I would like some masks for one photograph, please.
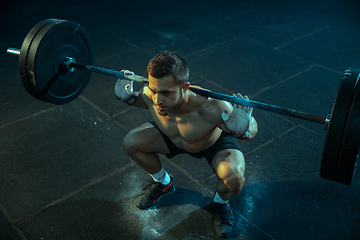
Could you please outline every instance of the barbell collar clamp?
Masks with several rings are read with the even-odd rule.
[[[71,57],[66,57],[63,62],[63,66],[66,67],[66,70],[71,73],[74,72],[75,68],[70,66],[72,63],[76,63],[76,62],[75,58]]]

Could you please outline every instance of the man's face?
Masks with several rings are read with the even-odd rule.
[[[177,109],[181,106],[183,99],[183,94],[182,87],[174,83],[172,75],[157,79],[152,77],[149,73],[148,77],[149,83],[148,89],[149,88],[151,92],[151,97],[154,104],[159,115],[163,116],[167,116],[173,111]]]

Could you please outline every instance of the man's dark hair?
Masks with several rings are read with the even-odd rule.
[[[148,65],[147,70],[150,75],[155,78],[162,78],[168,76],[173,76],[174,83],[181,86],[188,81],[189,77],[189,70],[186,62],[181,56],[174,52],[165,51],[160,53],[151,59]]]

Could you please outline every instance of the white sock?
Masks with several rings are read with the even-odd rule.
[[[164,185],[166,185],[170,183],[171,179],[169,175],[166,170],[165,170],[163,166],[162,168],[159,172],[154,174],[150,174],[150,175],[154,180],[155,182],[159,182],[163,184]]]
[[[218,193],[219,192],[216,192],[214,198],[214,200],[213,201],[217,203],[224,204],[226,204],[228,201],[229,200],[225,201],[222,199],[221,198]]]

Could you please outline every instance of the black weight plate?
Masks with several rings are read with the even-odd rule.
[[[29,48],[31,45],[34,38],[39,31],[46,25],[54,20],[55,19],[48,19],[43,21],[42,21],[34,26],[29,32],[25,38],[23,42],[21,47],[18,65],[19,69],[20,76],[23,84],[26,90],[34,97],[39,99],[39,98],[33,90],[34,89],[30,86],[30,82],[28,78],[27,63],[27,59]]]
[[[26,68],[27,74],[28,84],[38,99],[48,102],[48,101],[39,90],[38,87],[36,76],[34,70],[34,60],[36,56],[38,47],[39,45],[39,39],[42,39],[44,35],[47,31],[61,20],[55,19],[54,19],[43,20],[49,22],[41,28],[34,36],[28,48],[26,63]]]
[[[350,111],[344,135],[343,140],[340,157],[339,159],[337,173],[336,182],[348,185],[350,186],[353,177],[355,173],[358,158],[359,154],[360,136],[360,87],[358,83],[352,105]],[[358,78],[360,77],[360,70],[357,70]]]
[[[334,181],[336,180],[338,164],[341,149],[343,141],[343,138],[350,110],[353,100],[356,87],[358,83],[358,73],[356,70],[349,68],[344,74],[332,109],[330,123],[329,123],[325,139],[322,156],[320,172],[320,175],[322,178]]]
[[[28,52],[28,72],[30,84],[36,94],[43,100],[60,105],[70,102],[79,96],[85,88],[91,77],[91,72],[87,71],[75,71],[61,76],[59,69],[63,60],[67,57],[74,57],[78,63],[92,65],[93,61],[93,50],[91,41],[89,36],[85,29],[78,24],[74,22],[63,20],[55,20],[43,27],[35,36]]]

